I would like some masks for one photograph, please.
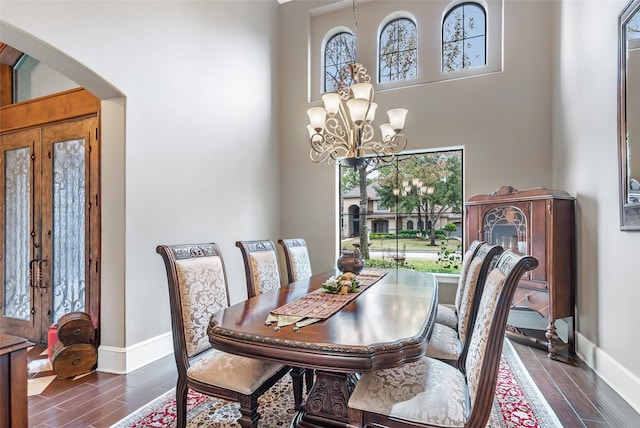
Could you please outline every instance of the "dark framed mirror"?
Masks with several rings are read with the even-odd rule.
[[[618,111],[619,166],[621,215],[621,230],[640,230],[640,0],[632,0],[625,8],[619,16],[618,38],[619,44]]]

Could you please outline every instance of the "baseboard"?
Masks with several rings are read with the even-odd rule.
[[[635,410],[640,413],[640,378],[636,376],[580,333],[576,332],[576,354],[591,368]]]
[[[172,332],[168,332],[125,348],[121,348],[108,346],[100,346],[98,349],[98,366],[97,371],[118,374],[125,374],[151,363],[173,352]]]

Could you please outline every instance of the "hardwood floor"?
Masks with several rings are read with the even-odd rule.
[[[41,394],[29,397],[29,427],[108,427],[163,393],[174,387],[177,376],[173,356],[169,355],[156,362],[126,375],[117,375],[105,373],[93,373],[76,380],[54,380]],[[567,362],[554,361],[547,359],[546,352],[516,342],[512,342],[534,381],[546,397],[564,427],[593,427],[630,428],[640,427],[640,415],[623,400],[583,362],[574,358],[567,358]],[[42,358],[42,347],[35,347],[29,351],[29,360]]]

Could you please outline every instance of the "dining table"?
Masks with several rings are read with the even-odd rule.
[[[295,367],[315,370],[315,380],[302,409],[295,417],[292,426],[301,427],[346,427],[348,423],[348,401],[361,373],[398,366],[418,359],[425,353],[435,321],[438,298],[438,285],[436,277],[432,273],[398,269],[365,269],[356,277],[361,287],[349,295],[337,295],[326,291],[323,286],[330,278],[339,276],[341,271],[329,270],[264,293],[226,308],[212,315],[208,328],[209,340],[213,348],[233,354],[283,363]],[[331,313],[322,313],[328,302],[338,302]]]

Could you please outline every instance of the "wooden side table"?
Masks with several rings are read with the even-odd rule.
[[[0,428],[26,428],[28,424],[27,381],[27,348],[34,345],[23,338],[5,334],[0,334]]]

